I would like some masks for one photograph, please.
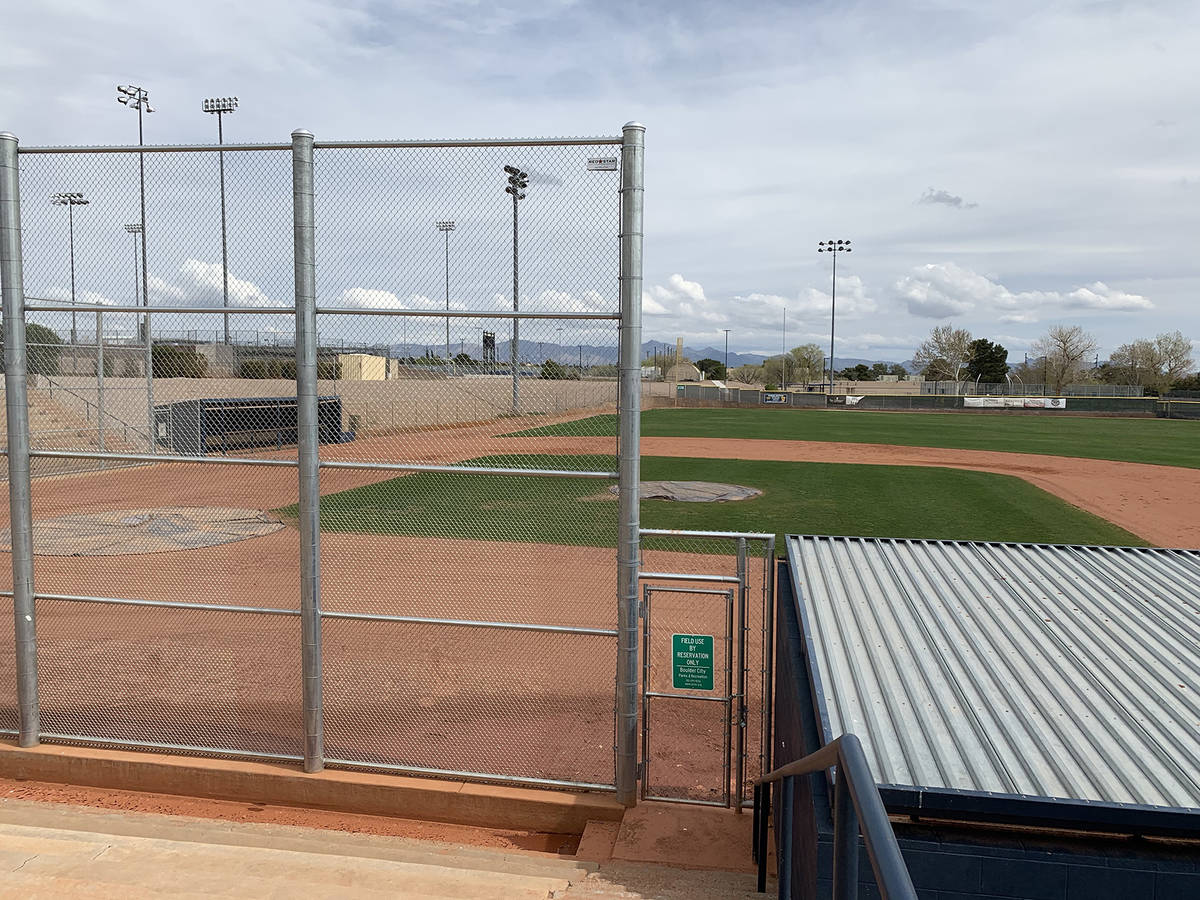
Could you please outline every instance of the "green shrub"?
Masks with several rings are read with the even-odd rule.
[[[247,359],[240,362],[238,369],[238,377],[246,379],[264,379],[268,377],[267,370],[266,361],[261,359]]]
[[[152,345],[152,369],[154,378],[203,378],[208,376],[208,362],[205,357],[193,350],[165,344]]]

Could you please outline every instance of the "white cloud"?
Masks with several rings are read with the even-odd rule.
[[[939,263],[920,266],[896,281],[894,289],[899,299],[907,305],[908,312],[915,316],[941,319],[973,313],[1007,323],[1035,323],[1048,316],[1060,315],[1067,310],[1079,310],[1125,312],[1154,309],[1154,304],[1146,297],[1111,288],[1100,281],[1070,292],[1048,291],[1014,292],[999,282],[953,263]]]
[[[752,293],[734,300],[764,305],[780,311],[786,306],[789,316],[794,315],[801,318],[826,318],[831,314],[831,294],[812,288],[806,288],[795,297],[788,297],[772,294]],[[879,309],[876,301],[868,296],[864,284],[858,275],[838,277],[837,282],[837,316],[839,320],[855,320],[873,315]]]
[[[402,299],[393,292],[377,289],[354,288],[343,291],[337,305],[342,307],[360,309],[380,309],[417,310],[445,308],[445,300],[435,300],[427,296],[414,294]],[[460,308],[452,301],[451,308]]]
[[[670,275],[666,285],[653,285],[643,292],[643,313],[653,316],[670,316],[677,320],[678,324],[686,328],[702,322],[716,326],[729,322],[729,316],[722,310],[721,305],[710,300],[699,283],[686,280],[680,273]]]
[[[180,288],[160,282],[160,289],[165,301],[159,301],[155,294],[155,282],[160,280],[153,277],[149,278],[152,302],[186,302],[193,305],[220,306],[223,300],[223,285],[222,268],[219,263],[207,263],[189,257],[180,268],[180,273],[185,285]],[[239,307],[284,307],[292,304],[268,296],[256,283],[228,274],[229,305]]]

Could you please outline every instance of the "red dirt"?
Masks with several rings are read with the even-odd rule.
[[[455,825],[399,818],[270,805],[265,803],[224,801],[169,795],[42,783],[0,778],[0,802],[15,800],[63,804],[124,812],[160,814],[226,821],[294,826],[495,848],[573,854],[579,842],[579,835],[516,831]]]
[[[613,638],[325,619],[326,750],[331,758],[589,781],[612,778]],[[297,754],[301,747],[297,618],[41,602],[39,620],[43,728],[48,731]],[[324,609],[610,627],[615,625],[615,551],[611,549],[442,539],[322,533],[322,588]],[[817,442],[644,437],[645,455],[957,467],[1016,475],[1157,544],[1200,547],[1200,470],[1024,454]],[[34,580],[40,592],[177,600],[295,609],[298,604],[298,533],[291,527],[268,536],[205,549],[120,557],[37,557]],[[184,505],[277,508],[297,501],[296,470],[164,464],[34,479],[34,519],[85,511]],[[324,457],[449,463],[491,453],[613,454],[615,439],[574,437],[498,438],[493,424],[368,439],[321,450]],[[663,703],[652,742],[664,788],[690,791],[718,781],[719,731]],[[651,568],[727,574],[733,561],[719,546],[679,543],[679,552],[647,551],[645,564]],[[394,477],[396,472],[324,470],[320,488],[325,494]],[[12,644],[0,632],[0,728],[12,705]],[[683,625],[715,635],[724,626],[707,618]],[[0,588],[10,584],[10,567],[0,565]],[[752,759],[758,736],[750,733]]]

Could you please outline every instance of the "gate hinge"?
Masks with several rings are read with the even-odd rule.
[[[645,776],[645,762],[640,760],[637,764],[637,768],[636,777],[638,781],[644,780]]]
[[[644,619],[646,614],[646,604],[644,599],[640,599],[638,603],[638,619]]]

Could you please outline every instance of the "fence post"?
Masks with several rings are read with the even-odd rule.
[[[26,386],[27,368],[20,215],[18,141],[10,132],[0,132],[0,292],[3,296],[5,386],[8,436],[8,459],[15,654],[19,724],[18,743],[21,747],[36,746],[39,740],[40,718],[37,679],[36,633],[34,594],[30,470],[30,442]]]
[[[102,312],[98,308],[96,312],[97,352],[96,357],[98,394],[97,399],[97,409],[98,447],[101,452],[105,451],[104,394],[104,368],[103,325]]]
[[[324,768],[323,725],[322,642],[320,607],[319,486],[316,357],[315,227],[313,181],[313,135],[304,129],[292,132],[293,209],[296,328],[295,338],[298,441],[300,554],[302,647],[302,690],[304,725],[304,771],[312,773]]]
[[[644,126],[632,121],[623,127],[622,160],[620,195],[620,261],[619,284],[620,309],[618,481],[619,485],[619,527],[617,561],[618,641],[617,652],[615,782],[618,800],[626,806],[636,805],[637,787],[638,591],[640,552],[639,484],[640,474],[640,367],[644,166]]]

